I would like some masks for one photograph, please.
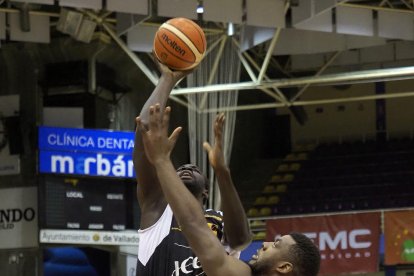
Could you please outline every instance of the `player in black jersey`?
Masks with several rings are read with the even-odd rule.
[[[165,199],[154,167],[148,160],[143,147],[141,131],[136,131],[134,153],[134,165],[137,177],[137,195],[141,210],[141,215],[139,235],[140,239],[138,252],[137,275],[141,276],[188,275],[204,275],[198,259],[193,253],[173,215],[170,207]],[[208,154],[209,160],[217,178],[221,195],[226,199],[222,201],[222,213],[211,210],[205,211],[205,223],[213,234],[227,246],[228,253],[237,255],[237,250],[241,250],[251,242],[251,235],[246,216],[238,195],[234,187],[228,166],[225,164],[222,146],[222,132],[225,120],[224,115],[219,115],[216,120],[214,128],[215,138],[214,144],[204,143],[203,145]],[[161,75],[159,82],[140,112],[141,124],[145,126],[148,122],[150,106],[158,102],[163,109],[171,92],[178,81],[186,76],[190,72],[178,71],[172,71],[167,67],[157,62]],[[201,207],[208,197],[208,188],[206,179],[197,167],[192,165],[184,165],[177,169],[176,173],[195,197]],[[222,230],[225,223],[225,231]]]
[[[206,225],[203,211],[194,196],[190,193],[176,173],[170,158],[170,154],[178,138],[181,128],[176,128],[170,136],[168,136],[168,127],[170,108],[161,109],[159,105],[151,106],[148,128],[143,127],[139,117],[137,120],[139,129],[142,133],[145,150],[149,161],[153,164],[166,200],[170,205],[181,230],[195,253],[207,276],[246,276],[257,275],[316,276],[319,270],[320,260],[319,251],[312,241],[303,234],[293,233],[285,235],[273,242],[264,242],[262,247],[248,264],[227,255],[220,243],[211,231]]]

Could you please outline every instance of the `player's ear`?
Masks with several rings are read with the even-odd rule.
[[[203,205],[205,205],[209,202],[208,201],[209,194],[207,189],[203,189],[205,190],[202,192]]]
[[[293,264],[289,262],[285,261],[278,263],[277,267],[276,268],[277,272],[283,275],[286,275],[292,272],[293,270]]]

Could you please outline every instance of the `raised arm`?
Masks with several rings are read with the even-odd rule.
[[[251,241],[251,234],[250,229],[245,212],[233,183],[229,167],[226,165],[223,150],[223,130],[225,122],[225,117],[223,113],[221,113],[216,118],[214,125],[214,133],[215,137],[213,147],[208,142],[204,142],[203,145],[208,154],[210,164],[213,168],[217,179],[220,192],[222,199],[221,207],[223,212],[224,217],[225,233],[227,241],[232,249],[241,250],[245,248]]]
[[[170,108],[166,109],[165,113],[161,112],[159,105],[150,108],[150,122],[147,130],[142,124],[139,118],[137,120],[139,128],[142,134],[146,153],[149,161],[154,165],[162,190],[167,201],[170,205],[182,231],[194,252],[199,259],[207,276],[226,275],[230,276],[235,275],[240,276],[251,275],[249,267],[242,262],[232,257],[228,256],[218,240],[208,226],[204,217],[203,211],[199,203],[195,198],[188,190],[177,175],[170,159],[170,155],[180,132],[181,128],[176,128],[169,138],[168,135],[168,125]]]
[[[147,228],[155,223],[161,215],[166,205],[166,202],[164,198],[153,166],[149,163],[144,151],[141,134],[140,131],[135,131],[135,143],[133,155],[134,166],[137,178],[137,196],[141,211],[141,221],[140,225],[141,229]],[[186,76],[190,72],[180,71],[171,71],[169,68],[155,60],[161,74],[159,81],[151,95],[143,106],[139,116],[141,119],[143,125],[146,126],[148,122],[150,106],[158,102],[163,109],[173,88],[179,80]]]

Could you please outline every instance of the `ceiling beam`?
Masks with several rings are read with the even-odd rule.
[[[329,59],[318,71],[315,75],[316,76],[320,76],[336,59],[336,58],[343,52],[339,51],[335,53],[329,58]],[[310,85],[311,84],[306,84],[306,85],[302,87],[298,93],[291,99],[291,102],[293,102],[301,96],[307,89]]]
[[[403,79],[414,79],[414,66],[405,67],[386,69],[369,70],[319,76],[314,76],[289,79],[275,79],[258,83],[253,81],[227,84],[219,84],[201,87],[194,87],[175,89],[172,91],[172,95],[179,95],[218,92],[236,90],[249,90],[279,87],[291,87],[307,85],[328,85],[337,84],[358,83],[362,83],[380,81],[387,81]]]
[[[332,104],[352,102],[369,101],[383,99],[389,99],[410,97],[414,97],[414,92],[399,92],[401,93],[380,94],[376,95],[362,96],[358,96],[345,98],[325,99],[317,100],[301,101],[297,101],[291,104],[294,106],[325,105],[328,104]],[[243,111],[263,109],[280,108],[287,107],[282,103],[261,103],[263,104],[244,105],[225,107],[203,110],[202,113],[216,113],[230,111]]]
[[[389,8],[385,7],[375,6],[366,5],[358,4],[344,3],[342,3],[337,6],[340,6],[354,8],[367,9],[379,11],[399,12],[402,13],[409,13],[414,14],[414,10],[406,9]]]

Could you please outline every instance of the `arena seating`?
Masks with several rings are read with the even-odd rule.
[[[275,174],[263,190],[261,196],[257,198],[254,205],[248,212],[248,216],[252,217],[267,216],[271,208],[270,215],[283,215],[349,211],[354,210],[379,209],[406,207],[413,206],[414,190],[414,141],[410,139],[401,139],[383,142],[375,141],[338,143],[334,144],[322,144],[315,147],[302,147],[300,152],[295,152],[287,155],[283,163],[275,170]]]
[[[45,249],[44,254],[44,276],[97,276],[98,274],[96,270],[90,263],[86,254],[81,250],[77,248],[73,247],[58,247],[56,248],[49,248]]]

